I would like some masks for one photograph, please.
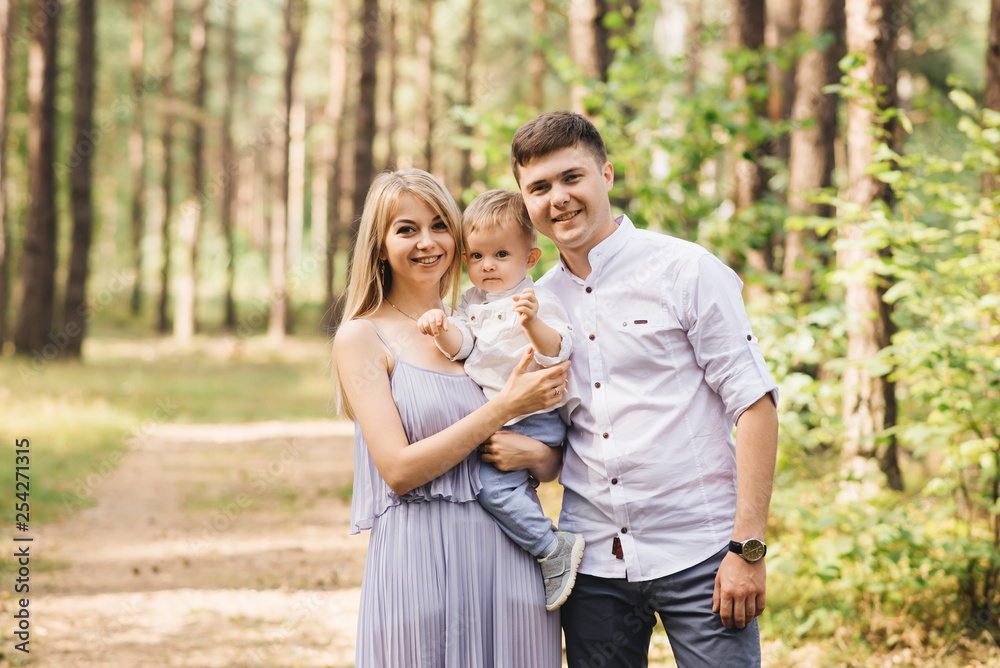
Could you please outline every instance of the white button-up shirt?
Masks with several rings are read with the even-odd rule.
[[[583,534],[587,544],[579,572],[596,576],[642,581],[670,575],[700,563],[727,545],[734,525],[736,502],[735,446],[732,431],[738,415],[769,392],[777,404],[777,389],[754,338],[741,296],[742,280],[719,260],[699,245],[637,228],[623,215],[615,232],[589,252],[590,274],[582,280],[560,262],[538,282],[561,299],[575,330],[571,370],[582,402],[573,410],[560,481],[565,487],[559,529]],[[613,555],[613,539],[619,538],[623,560]]]
[[[565,310],[557,297],[547,290],[536,287],[530,275],[515,287],[501,293],[488,293],[477,287],[471,288],[464,293],[455,314],[447,319],[463,334],[462,348],[454,356],[442,351],[451,360],[465,359],[464,367],[467,374],[482,387],[487,398],[491,398],[499,392],[531,344],[514,308],[515,302],[513,298],[527,288],[533,287],[538,306],[537,317],[560,334],[562,341],[557,355],[550,357],[536,352],[529,370],[548,367],[569,359],[573,346],[572,328]],[[566,406],[575,406],[576,389],[570,385],[559,403],[552,407],[538,412],[542,413]],[[507,424],[519,422],[524,416],[519,416]]]

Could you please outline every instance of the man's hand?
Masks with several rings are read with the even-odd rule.
[[[742,629],[765,609],[766,570],[764,559],[751,564],[735,553],[728,552],[720,565],[715,582],[713,597],[713,611],[720,614],[723,624],[727,629],[736,628]]]
[[[446,315],[442,309],[431,309],[424,313],[417,321],[418,330],[423,334],[436,337],[443,331],[448,331],[449,329]]]
[[[515,305],[513,309],[519,316],[519,321],[522,326],[527,326],[533,323],[537,317],[538,309],[538,302],[533,290],[534,289],[529,287],[524,289],[520,295],[515,295],[513,298]]]

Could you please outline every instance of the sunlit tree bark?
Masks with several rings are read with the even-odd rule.
[[[325,270],[326,306],[324,320],[326,329],[332,328],[336,295],[334,283],[336,253],[339,247],[342,214],[344,210],[341,206],[343,171],[340,167],[344,155],[342,125],[344,116],[347,88],[348,59],[347,44],[350,13],[347,0],[340,0],[335,3],[330,40],[331,44],[329,82],[329,91],[325,115],[330,127],[330,133],[324,158],[327,185],[326,194],[326,255]]]
[[[984,97],[984,106],[1000,112],[1000,0],[992,0],[988,35],[987,52],[986,85]],[[996,176],[987,174],[983,179],[983,189],[985,193],[991,193],[996,187]]]
[[[293,86],[289,133],[289,180],[287,262],[289,267],[295,267],[301,258],[304,231],[305,203],[306,145],[307,111],[299,82],[297,78]]]
[[[886,375],[873,373],[870,364],[889,343],[893,330],[890,308],[883,298],[886,285],[869,267],[877,258],[878,252],[863,246],[864,232],[861,223],[851,223],[842,230],[842,249],[838,251],[838,266],[848,277],[846,285],[846,315],[848,322],[848,362],[843,381],[843,413],[845,440],[842,456],[844,477],[850,481],[845,489],[867,496],[873,486],[872,475],[881,469],[891,489],[902,489],[895,436],[887,433],[896,423],[895,384]],[[892,14],[893,0],[846,0],[846,40],[848,53],[864,53],[866,63],[849,73],[851,77],[867,83],[875,93],[875,99],[856,99],[848,101],[847,152],[849,183],[847,198],[866,212],[879,202],[892,203],[893,194],[889,186],[866,172],[873,159],[876,141],[873,130],[881,130],[886,137],[893,133],[878,120],[875,112],[895,106],[895,84],[894,49],[897,25]]]
[[[173,71],[176,52],[176,0],[164,0],[162,6],[163,18],[166,28],[162,45],[163,75],[162,84],[162,128],[161,142],[163,154],[162,163],[162,197],[161,244],[162,264],[157,326],[158,332],[165,333],[171,328],[168,316],[168,303],[170,294],[171,254],[172,239],[171,228],[173,213],[173,125],[175,120],[173,78]]]
[[[835,213],[830,206],[810,203],[805,196],[809,191],[830,186],[834,164],[834,143],[837,132],[838,96],[834,93],[824,93],[823,88],[838,81],[840,77],[838,64],[844,53],[844,0],[812,0],[803,4],[800,18],[802,30],[815,37],[827,32],[834,40],[824,51],[812,50],[804,54],[797,65],[795,97],[791,116],[797,128],[792,132],[790,144],[788,202],[790,215],[831,217]],[[786,231],[783,277],[805,299],[813,286],[813,266],[808,248],[816,235],[808,230],[790,229]]]
[[[239,165],[236,161],[233,138],[233,99],[236,93],[237,83],[237,68],[235,42],[235,15],[236,3],[226,3],[224,47],[226,68],[225,81],[225,94],[222,125],[222,161],[224,173],[223,194],[220,216],[226,251],[226,283],[224,299],[225,309],[224,323],[227,329],[236,328],[236,313],[233,295],[235,282],[235,254],[233,230],[233,211],[235,204],[238,173]]]
[[[473,74],[475,63],[478,34],[477,17],[479,10],[479,0],[471,0],[469,4],[466,33],[462,51],[463,73],[463,86],[464,104],[469,107],[473,106],[474,86],[474,78]],[[473,136],[473,127],[463,124],[462,133],[466,139],[467,145],[462,148],[461,155],[461,163],[460,186],[463,194],[472,185],[471,143]]]
[[[737,213],[750,207],[762,199],[767,187],[767,176],[760,159],[770,151],[766,145],[753,143],[747,136],[735,143],[732,161],[732,196]],[[730,11],[733,16],[729,37],[731,47],[758,52],[765,46],[765,0],[732,0]],[[731,95],[734,100],[746,100],[751,93],[750,89],[763,83],[766,72],[761,68],[755,68],[749,71],[734,71],[731,81]],[[747,267],[759,276],[769,272],[773,263],[770,233],[758,247],[748,247],[745,251]],[[747,101],[743,123],[752,123],[752,116],[767,118],[766,100]],[[754,299],[762,289],[759,281],[748,281],[748,299]]]
[[[800,28],[800,7],[803,0],[766,0],[767,22],[765,33],[765,43],[770,50],[784,48]],[[783,70],[776,61],[768,64],[768,117],[775,123],[790,119],[795,95],[796,63]],[[789,159],[790,143],[788,136],[777,139],[773,154],[785,161]]]
[[[207,0],[198,0],[190,38],[191,49],[195,59],[194,72],[194,88],[192,98],[193,119],[191,137],[191,192],[181,211],[179,238],[184,250],[181,272],[175,290],[175,312],[173,326],[174,337],[183,341],[191,338],[196,330],[197,306],[197,269],[198,249],[205,206],[208,202],[204,195],[204,124],[206,81],[206,57],[208,45]]]
[[[532,33],[535,43],[533,47],[529,70],[531,83],[528,103],[533,109],[542,110],[544,102],[544,80],[548,65],[544,50],[540,40],[545,36],[547,28],[546,0],[531,0],[530,6],[532,15]]]
[[[75,78],[75,135],[70,164],[71,207],[73,222],[71,255],[64,302],[64,331],[66,338],[62,356],[80,358],[86,330],[86,286],[89,270],[89,258],[93,227],[92,186],[92,165],[93,149],[82,150],[92,143],[94,134],[93,112],[94,108],[96,61],[95,0],[79,0],[77,7],[78,46],[76,52],[77,68]]]
[[[396,105],[396,92],[398,85],[399,43],[397,37],[397,20],[400,9],[396,6],[389,6],[388,37],[385,57],[388,67],[388,82],[386,100],[384,107],[385,117],[385,123],[384,132],[387,144],[386,159],[386,165],[391,168],[395,168],[398,159],[396,137],[397,122]]]
[[[377,54],[379,49],[378,31],[365,29],[360,51],[360,67],[359,96],[356,109],[353,180],[354,178],[352,216],[350,232],[350,257],[353,253],[359,223],[368,187],[373,175],[373,162],[372,147],[376,130],[375,103]],[[379,9],[378,0],[363,0],[362,10],[362,19],[363,25],[379,26]]]
[[[130,0],[130,25],[131,31],[129,49],[130,70],[133,91],[143,91],[136,97],[129,135],[129,157],[131,176],[131,233],[133,260],[134,282],[130,304],[132,315],[138,315],[142,308],[143,239],[145,232],[146,201],[145,194],[146,160],[146,148],[144,106],[145,91],[144,58],[145,45],[144,36],[145,4],[144,0]]]
[[[417,4],[423,12],[417,42],[417,87],[421,97],[416,116],[416,138],[422,145],[415,165],[430,172],[433,168],[434,97],[433,90],[433,59],[434,43],[433,24],[434,0],[426,0]]]
[[[601,59],[601,35],[599,29],[599,23],[601,16],[599,0],[575,0],[569,3],[567,18],[569,25],[570,57],[582,75],[590,79],[600,79],[602,74]],[[588,87],[579,83],[574,83],[571,90],[571,108],[575,113],[588,114],[584,101],[589,92]]]
[[[57,38],[61,4],[38,0],[33,3],[32,16],[41,18],[29,46],[28,93],[30,124],[28,132],[29,178],[30,199],[21,264],[21,278],[23,294],[14,336],[16,353],[26,355],[37,354],[48,358],[55,357],[62,345],[51,339],[54,301],[57,229],[55,162]]]
[[[0,37],[3,41],[0,45],[0,352],[7,338],[8,324],[7,314],[10,290],[9,285],[10,267],[9,256],[11,235],[8,219],[6,192],[7,162],[6,148],[7,122],[9,102],[11,44],[14,24],[13,18],[17,16],[16,2],[12,0],[0,0]]]
[[[268,337],[274,344],[283,341],[289,325],[289,318],[286,267],[288,220],[289,216],[291,119],[295,81],[296,60],[301,42],[301,38],[306,9],[306,0],[286,0],[284,7],[285,70],[284,75],[284,114],[276,161],[278,167],[275,171],[280,181],[272,212],[270,243],[270,255],[271,303],[268,330]]]

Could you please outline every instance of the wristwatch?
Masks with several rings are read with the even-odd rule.
[[[751,538],[741,542],[733,541],[729,542],[729,551],[741,556],[747,561],[751,563],[757,562],[765,556],[767,550],[767,546],[762,540],[755,538]]]

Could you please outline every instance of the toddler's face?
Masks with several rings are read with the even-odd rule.
[[[525,277],[528,269],[534,266],[538,259],[539,251],[531,246],[518,232],[501,228],[489,231],[482,230],[468,234],[466,238],[466,248],[463,256],[466,261],[470,278],[473,284],[488,293],[500,293],[516,287]]]

